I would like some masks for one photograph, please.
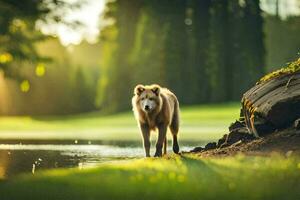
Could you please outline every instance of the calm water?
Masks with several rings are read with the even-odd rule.
[[[78,141],[73,141],[0,141],[0,179],[6,178],[10,178],[21,173],[29,173],[33,174],[42,169],[63,168],[81,168],[94,166],[104,162],[110,162],[122,160],[140,158],[144,156],[144,151],[140,142],[133,142],[115,141],[111,142],[91,141]],[[183,142],[181,145],[181,150],[187,151],[196,146],[202,145],[206,142],[195,141],[191,142]],[[152,145],[152,156],[154,153],[154,145]],[[171,144],[169,144],[169,150],[167,151],[171,152]]]

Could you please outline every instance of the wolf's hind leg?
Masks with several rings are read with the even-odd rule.
[[[163,151],[164,149],[163,154],[166,155],[167,153],[167,136],[165,136],[164,144],[163,147]]]
[[[174,112],[173,116],[172,121],[169,128],[170,128],[173,138],[173,152],[177,154],[179,153],[179,146],[177,138],[178,133],[179,129],[179,108],[178,101],[175,105]]]

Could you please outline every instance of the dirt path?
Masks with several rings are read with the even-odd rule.
[[[268,155],[275,152],[284,155],[288,156],[293,155],[300,155],[300,130],[290,129],[286,129],[286,130],[275,132],[267,136],[260,138],[247,142],[238,142],[232,145],[227,147],[197,152],[194,153],[202,157],[208,157],[215,156],[219,157],[228,156],[234,155],[239,153],[243,153],[247,155]]]

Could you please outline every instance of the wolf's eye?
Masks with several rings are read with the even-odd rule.
[[[149,98],[150,101],[153,101],[155,99],[153,98]]]
[[[144,97],[140,99],[142,100],[146,99],[144,98]]]

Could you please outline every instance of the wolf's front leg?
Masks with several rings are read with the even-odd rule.
[[[140,126],[143,138],[143,142],[146,155],[146,157],[150,157],[150,133],[149,126],[146,124],[141,124]]]
[[[167,130],[167,126],[163,124],[164,125],[160,125],[158,128],[159,132],[157,141],[156,146],[156,151],[154,156],[157,157],[161,157],[162,155],[162,151],[163,143],[166,137]]]

